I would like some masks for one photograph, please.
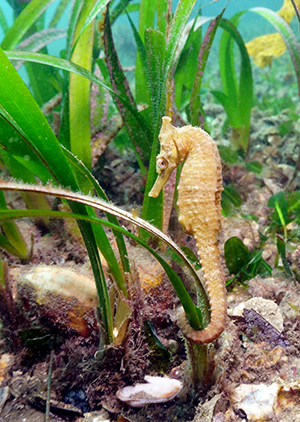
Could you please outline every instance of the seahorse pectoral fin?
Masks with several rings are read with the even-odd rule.
[[[170,168],[170,167],[166,169],[159,174],[151,190],[148,195],[155,198],[158,197],[159,194],[161,190],[162,189],[169,178],[174,168],[175,167]]]

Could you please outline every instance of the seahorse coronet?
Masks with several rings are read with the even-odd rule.
[[[157,165],[158,178],[148,196],[157,197],[173,171],[180,163],[184,162],[178,185],[178,197],[179,221],[185,231],[195,238],[199,256],[205,280],[211,308],[211,317],[208,326],[201,330],[194,330],[189,324],[184,312],[180,312],[178,318],[178,324],[184,336],[189,340],[195,343],[202,344],[210,343],[219,337],[225,328],[227,317],[226,291],[218,244],[218,239],[221,226],[221,193],[223,189],[222,184],[222,171],[221,162],[217,146],[209,134],[200,128],[191,126],[184,126],[178,129],[172,125],[170,117],[162,117],[163,123],[159,134],[160,152],[157,157],[157,161],[165,164],[162,169]]]

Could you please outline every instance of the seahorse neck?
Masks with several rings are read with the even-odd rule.
[[[221,169],[217,153],[217,148],[210,137],[205,136],[198,132],[189,143],[186,153],[179,184],[182,193],[190,193],[194,199],[198,198],[201,203],[205,198],[202,197],[204,192],[211,190],[211,195],[214,195],[215,190],[222,190]],[[214,200],[211,196],[210,199]],[[198,216],[199,211],[197,213]]]
[[[181,130],[185,128],[179,128],[177,134],[176,141],[176,145],[180,155],[182,157],[182,161],[186,159],[187,157],[196,153],[198,147],[201,142],[201,129],[192,127],[187,125],[186,130]]]

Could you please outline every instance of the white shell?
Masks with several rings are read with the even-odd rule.
[[[271,421],[275,417],[274,408],[278,391],[280,386],[277,382],[270,385],[260,384],[242,384],[235,389],[231,397],[232,404],[235,408],[242,409],[246,413],[248,421],[254,422]]]
[[[147,404],[160,403],[166,402],[170,400],[176,396],[179,392],[183,386],[181,381],[174,379],[166,377],[162,377],[144,376],[147,383],[143,384],[137,384],[134,386],[128,386],[118,390],[116,394],[119,399],[124,402],[133,407],[142,407]]]

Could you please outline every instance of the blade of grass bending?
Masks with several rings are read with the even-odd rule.
[[[194,18],[188,21],[186,25],[183,33],[179,41],[176,51],[175,55],[175,59],[176,63],[186,49],[190,48],[192,44],[196,44],[196,52],[197,50],[196,58],[200,50],[201,45],[202,41],[202,36],[201,27],[207,23],[208,23],[214,18],[201,15],[201,7],[198,11],[198,15]],[[195,34],[198,39],[193,40]],[[194,65],[198,65],[195,62]]]
[[[59,39],[67,37],[67,31],[63,29],[57,28],[47,28],[49,29],[44,29],[40,31],[36,32],[24,40],[18,45],[17,49],[20,50],[37,52],[48,44]]]
[[[41,108],[53,98],[61,91],[60,76],[56,69],[39,65],[34,63],[24,62],[27,75],[29,80],[28,84],[30,87],[33,96],[36,101]],[[40,75],[37,79],[36,75]]]
[[[1,49],[0,50],[0,111],[2,115],[21,136],[34,152],[28,157],[22,157],[22,164],[30,170],[31,160],[35,154],[49,171],[45,175],[40,167],[36,169],[39,173],[33,172],[46,183],[49,178],[49,173],[54,176],[49,179],[55,179],[60,181],[60,183],[74,188],[78,188],[71,170],[58,141],[46,119],[24,83]],[[19,147],[20,143],[16,144],[6,139],[1,139],[1,143],[7,147],[20,162],[20,156],[18,151],[13,151]]]
[[[262,16],[271,23],[274,27],[281,35],[286,45],[291,57],[294,67],[296,75],[299,91],[299,97],[300,95],[300,44],[292,30],[289,25],[285,22],[283,18],[276,13],[269,9],[261,7],[256,7],[248,10],[248,11],[256,13]]]
[[[228,124],[229,124],[234,127],[240,127],[238,110],[237,108],[233,103],[232,99],[222,91],[217,91],[213,90],[211,92],[222,105],[227,115],[228,120]]]
[[[66,71],[75,73],[84,77],[97,84],[102,86],[114,96],[118,97],[120,100],[128,109],[136,119],[142,125],[145,123],[142,117],[139,113],[137,109],[124,97],[120,94],[116,93],[113,89],[102,81],[102,80],[92,73],[78,65],[66,60],[49,55],[39,53],[35,53],[20,51],[5,51],[6,56],[11,60],[21,60],[34,62],[46,65],[55,67]]]
[[[37,20],[41,14],[56,0],[32,0],[19,15],[7,32],[2,42],[1,47],[7,50],[14,49],[21,40],[28,30]]]
[[[26,134],[18,123],[12,117],[0,103],[0,133],[2,136],[0,142],[1,147],[14,157],[16,160],[35,174],[39,174],[40,179],[46,182],[55,176],[50,167],[41,155],[39,150],[34,145],[31,149],[30,138],[31,137]],[[19,136],[15,136],[17,132]],[[1,69],[0,74],[1,76]]]
[[[71,152],[62,147],[68,160],[84,175],[93,187],[98,197],[108,202],[108,198],[97,181],[89,170],[85,167],[83,163],[74,156]],[[125,273],[130,273],[130,268],[128,256],[126,246],[122,235],[118,232],[113,231],[116,241],[119,253],[123,268]],[[127,296],[127,292],[125,282],[123,277],[116,277],[116,281],[119,287],[123,292],[126,298]],[[109,221],[114,224],[118,226],[118,221],[115,216],[108,213],[106,215]]]
[[[195,306],[190,296],[181,280],[168,263],[155,251],[143,241],[130,232],[123,228],[105,220],[93,217],[89,217],[72,213],[67,213],[55,211],[29,210],[0,210],[0,221],[6,221],[12,219],[30,217],[34,217],[38,215],[48,216],[52,218],[73,218],[87,221],[99,224],[104,225],[118,231],[131,238],[149,251],[158,261],[161,264],[169,278],[179,298],[181,303],[184,308],[191,326],[195,329],[201,329],[200,325],[199,316]],[[22,189],[21,184],[19,189]],[[0,187],[2,187],[0,181]]]
[[[41,107],[57,94],[60,90],[60,76],[56,69],[46,68],[37,64],[25,62],[25,69],[27,74],[28,80],[28,85],[30,86],[31,92],[35,99],[39,105]],[[36,20],[29,28],[25,35],[27,38],[35,34],[41,30],[45,29],[45,13],[42,13]],[[23,14],[28,7],[25,5],[20,7],[20,12],[14,12],[16,17],[18,13]],[[47,54],[48,52],[46,47],[44,47],[42,53]],[[27,50],[27,46],[23,49]]]
[[[80,201],[80,203],[93,207],[102,211],[110,213],[114,215],[118,218],[123,219],[144,229],[149,231],[149,232],[163,241],[172,249],[173,249],[190,271],[199,289],[200,301],[204,305],[201,309],[204,314],[204,320],[208,319],[209,309],[209,303],[206,291],[203,287],[193,266],[180,248],[176,244],[174,241],[148,222],[138,217],[134,217],[129,213],[117,207],[98,198],[91,197],[54,187],[31,185],[22,184],[22,191],[43,193],[47,192],[47,195],[58,196],[69,201]],[[16,183],[0,180],[0,189],[7,190],[20,190],[20,185]],[[120,227],[114,229],[122,231]],[[140,238],[139,242],[143,242]]]
[[[29,37],[22,41],[18,47],[18,49],[23,49],[29,51],[36,52],[52,42],[62,38],[65,38],[67,33],[64,29],[54,28],[52,29],[45,29],[33,34]],[[24,62],[20,62],[15,64],[16,71],[20,69]]]
[[[6,251],[10,254],[23,260],[27,261],[29,260],[29,256],[26,249],[26,253],[23,253],[18,247],[13,245],[1,232],[0,235],[0,248],[4,249]],[[6,226],[8,230],[13,230],[14,232],[16,231],[13,229],[17,227],[13,225],[9,225],[6,222],[7,226]],[[18,242],[19,241],[15,242],[18,243]],[[1,226],[2,228],[2,223]]]
[[[210,23],[205,35],[199,52],[198,59],[196,74],[193,85],[191,93],[190,105],[191,119],[191,124],[195,126],[196,125],[204,125],[205,121],[204,116],[202,110],[202,106],[200,98],[200,90],[204,73],[205,68],[208,58],[213,41],[218,27],[222,18],[225,8],[224,8],[220,14],[214,19]]]

